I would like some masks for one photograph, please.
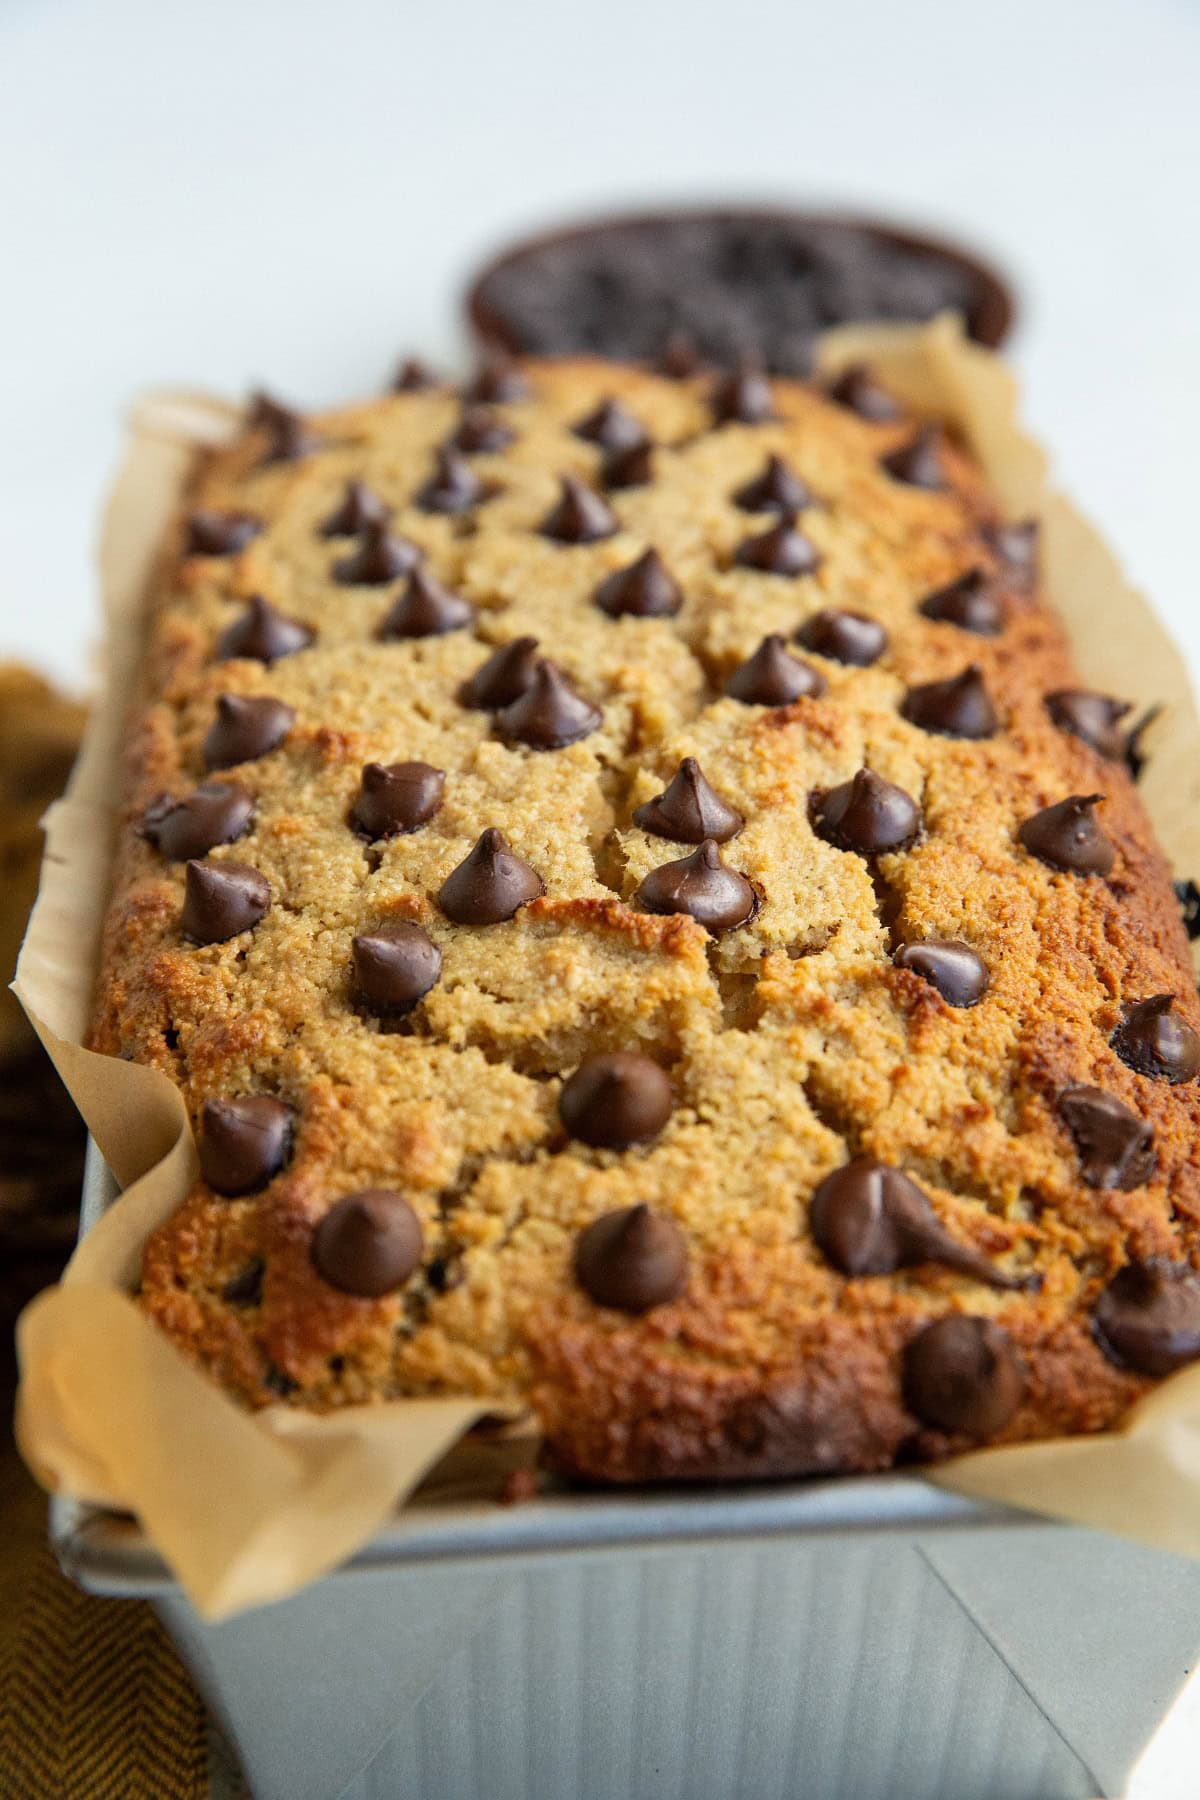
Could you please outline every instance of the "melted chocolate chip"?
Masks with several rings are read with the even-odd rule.
[[[911,723],[930,733],[974,740],[984,739],[995,734],[1000,726],[979,666],[972,663],[956,677],[919,685],[909,689],[900,707],[901,715]]]
[[[977,635],[994,637],[1003,631],[1005,620],[1004,608],[994,583],[982,570],[975,567],[954,581],[930,593],[919,603],[918,610],[923,616],[933,621],[947,623]]]
[[[467,626],[473,621],[474,611],[467,601],[440,583],[420,565],[411,572],[404,591],[386,615],[378,631],[382,640],[417,638],[440,635]]]
[[[230,862],[214,863],[191,859],[186,865],[185,897],[180,922],[184,935],[201,945],[225,941],[257,925],[270,907],[271,893],[269,884],[259,871],[249,866]]]
[[[345,1293],[364,1298],[379,1298],[399,1288],[420,1264],[424,1237],[417,1214],[404,1196],[392,1190],[369,1189],[346,1196],[335,1203],[318,1224],[312,1241],[311,1258],[318,1275],[327,1283]]]
[[[1127,745],[1126,734],[1119,729],[1119,722],[1131,709],[1130,704],[1095,692],[1068,689],[1057,691],[1046,696],[1045,704],[1050,717],[1057,728],[1083,741],[1108,760],[1123,761]]]
[[[674,616],[682,606],[684,596],[655,549],[651,548],[633,563],[609,576],[598,585],[593,596],[595,604],[609,616],[664,617]]]
[[[488,404],[507,404],[527,399],[529,392],[528,384],[514,363],[503,357],[492,357],[483,363],[474,380],[466,391],[465,398],[470,402]]]
[[[491,454],[501,452],[515,441],[516,433],[501,419],[485,407],[469,405],[464,411],[458,427],[451,440],[452,447],[466,454]]]
[[[267,1096],[251,1096],[228,1100],[215,1099],[206,1101],[201,1109],[201,1128],[198,1146],[201,1176],[213,1191],[225,1197],[237,1197],[262,1190],[284,1166],[291,1152],[293,1121],[291,1109],[280,1100]]]
[[[216,661],[241,659],[255,660],[268,665],[305,649],[314,641],[315,633],[300,621],[279,612],[262,596],[254,596],[249,601],[245,612],[219,636],[216,647]]]
[[[402,921],[381,928],[377,932],[355,936],[352,951],[355,991],[373,1012],[383,1014],[409,1011],[435,986],[441,973],[442,953],[419,924]]]
[[[543,751],[558,749],[588,736],[602,724],[602,712],[579,694],[563,671],[546,658],[537,662],[531,682],[497,717],[498,729],[506,739]]]
[[[752,656],[733,670],[726,683],[725,694],[743,703],[775,707],[788,705],[802,697],[815,697],[825,692],[827,684],[823,676],[810,665],[790,654],[782,635],[772,634],[765,638]]]
[[[1174,1012],[1175,998],[1172,994],[1160,994],[1131,1004],[1110,1039],[1111,1046],[1124,1063],[1136,1072],[1175,1084],[1191,1081],[1200,1070],[1200,1036],[1184,1019]]]
[[[681,762],[676,774],[664,792],[637,807],[633,815],[634,824],[650,834],[676,842],[698,844],[708,839],[722,844],[737,835],[744,826],[743,816],[726,802],[709,784],[695,758],[686,756]]]
[[[747,879],[724,864],[716,841],[707,838],[696,850],[684,858],[664,864],[648,873],[638,889],[637,900],[647,911],[658,914],[687,914],[713,933],[742,926],[751,919],[756,909],[755,891]]]
[[[346,486],[341,501],[322,523],[319,533],[324,537],[356,537],[374,528],[382,529],[386,524],[389,514],[385,503],[360,481],[349,481]]]
[[[888,633],[877,620],[856,612],[837,609],[823,609],[807,620],[796,633],[796,640],[813,652],[840,663],[860,667],[870,666],[884,653],[888,643]]]
[[[1173,885],[1176,898],[1179,905],[1184,926],[1189,940],[1194,941],[1200,936],[1200,889],[1192,879],[1176,880]]]
[[[1037,520],[1030,519],[1025,521],[984,526],[980,533],[981,539],[1004,567],[1011,584],[1023,590],[1033,587],[1038,573],[1039,527]]]
[[[781,518],[779,522],[763,533],[746,538],[738,545],[734,555],[734,564],[770,574],[789,577],[812,574],[820,565],[821,557],[815,546],[796,527],[792,518]]]
[[[942,457],[942,433],[937,425],[926,425],[921,428],[911,440],[881,459],[881,467],[897,481],[928,491],[937,491],[947,486]]]
[[[561,1122],[571,1137],[594,1147],[622,1150],[657,1137],[670,1118],[674,1103],[670,1082],[658,1064],[644,1055],[627,1051],[596,1055],[583,1062],[563,1085],[558,1104]]]
[[[1071,796],[1034,814],[1019,826],[1017,835],[1022,846],[1049,866],[1060,871],[1085,875],[1108,875],[1114,864],[1116,851],[1094,817],[1093,808],[1105,798],[1100,793],[1087,796]]]
[[[423,557],[420,548],[409,540],[389,532],[383,522],[366,526],[355,550],[347,557],[335,563],[332,571],[334,580],[343,585],[382,586],[414,569]]]
[[[894,422],[903,416],[902,411],[889,393],[874,380],[868,367],[863,364],[852,364],[829,388],[829,397],[836,403],[854,412],[863,419],[873,422]]]
[[[656,363],[657,371],[669,379],[682,380],[697,374],[703,366],[703,360],[694,339],[687,332],[673,331],[665,341]]]
[[[359,793],[352,808],[351,821],[354,829],[372,841],[411,832],[429,821],[442,806],[446,773],[422,761],[407,761],[388,765],[372,762],[364,766]]]
[[[459,697],[463,704],[475,708],[494,711],[507,707],[529,688],[533,681],[539,661],[537,639],[526,635],[496,649],[460,688]]]
[[[936,1262],[997,1288],[1012,1289],[1024,1284],[994,1267],[987,1257],[953,1239],[943,1227],[924,1191],[901,1171],[869,1157],[860,1156],[833,1171],[813,1190],[809,1219],[812,1236],[825,1257],[844,1274],[854,1277],[892,1272],[900,1268],[926,1262]]]
[[[627,450],[645,443],[648,435],[641,423],[617,401],[611,398],[603,401],[591,412],[577,422],[572,429],[577,436],[609,452]]]
[[[1080,1086],[1063,1091],[1057,1105],[1080,1155],[1082,1179],[1092,1188],[1133,1190],[1150,1179],[1156,1164],[1153,1127],[1112,1096],[1094,1087]]]
[[[262,463],[267,465],[297,460],[317,448],[321,441],[303,417],[260,391],[252,399],[248,422],[251,428],[265,430],[268,439]]]
[[[1101,1294],[1093,1311],[1093,1333],[1108,1360],[1159,1380],[1200,1357],[1200,1277],[1187,1265],[1155,1259],[1144,1263],[1132,1263],[1121,1269]]]
[[[752,513],[774,511],[790,516],[812,504],[812,495],[806,485],[779,456],[771,454],[761,474],[738,489],[731,497],[740,509]]]
[[[228,767],[260,758],[276,748],[285,740],[295,721],[295,710],[272,696],[242,696],[223,694],[217,699],[215,719],[204,740],[203,753],[206,767],[210,770]]]
[[[265,1272],[265,1261],[256,1257],[224,1284],[221,1290],[222,1299],[228,1304],[241,1307],[253,1307],[261,1304],[263,1279]]]
[[[894,965],[912,972],[930,984],[948,1005],[958,1008],[970,1008],[982,999],[989,986],[987,967],[980,956],[968,945],[962,942],[930,939],[908,943],[900,947],[893,956]]]
[[[542,522],[540,529],[543,535],[557,542],[574,546],[602,540],[614,534],[619,528],[619,522],[601,497],[574,476],[566,475],[561,478],[561,497]]]
[[[519,908],[543,893],[543,883],[528,863],[513,852],[500,831],[491,828],[484,831],[466,858],[450,872],[439,891],[438,904],[445,916],[454,923],[475,926],[494,924],[511,919]]]
[[[574,1272],[578,1283],[597,1304],[636,1315],[680,1297],[687,1285],[688,1260],[686,1242],[675,1221],[643,1204],[603,1214],[579,1234],[575,1247]]]
[[[415,504],[425,512],[447,515],[457,515],[472,509],[495,491],[478,476],[469,463],[454,449],[444,446],[437,450],[435,472],[415,495]]]
[[[161,794],[146,807],[138,831],[167,861],[186,861],[203,857],[213,848],[236,841],[248,830],[254,813],[254,799],[250,793],[234,783],[205,782],[179,801]]]
[[[849,781],[834,787],[818,799],[814,812],[814,826],[819,836],[840,848],[868,856],[905,847],[913,841],[922,827],[922,816],[917,803],[901,788],[888,782],[868,768],[863,768]]]
[[[1024,1395],[1026,1379],[1023,1365],[1005,1330],[993,1321],[954,1313],[921,1329],[906,1347],[903,1360],[903,1389],[905,1404],[923,1423],[949,1433],[963,1433],[980,1439],[999,1432],[1015,1413]]]
[[[262,521],[247,512],[222,512],[198,509],[189,514],[186,546],[188,555],[216,557],[234,554],[240,551],[263,530]]]
[[[740,367],[718,378],[710,397],[713,419],[717,425],[734,422],[748,424],[764,423],[775,417],[769,381],[758,366],[744,362]]]
[[[392,392],[403,393],[424,391],[439,385],[437,376],[424,362],[416,358],[407,358],[400,364],[392,383]]]
[[[653,480],[654,445],[647,441],[608,454],[603,461],[600,474],[601,486],[607,491],[620,491],[647,485]]]

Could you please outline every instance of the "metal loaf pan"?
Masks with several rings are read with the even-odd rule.
[[[1200,1643],[1200,1565],[1096,1533],[970,1502],[905,1475],[764,1485],[552,1495],[514,1508],[421,1495],[344,1568],[289,1600],[215,1626],[202,1623],[134,1522],[59,1497],[51,1505],[52,1544],[67,1575],[94,1594],[149,1598],[238,1754],[257,1800],[791,1800],[1085,1800],[1122,1794],[1130,1769],[1179,1689]],[[84,1231],[117,1191],[93,1146],[84,1192]]]

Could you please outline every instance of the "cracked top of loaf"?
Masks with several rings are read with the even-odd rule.
[[[1200,1008],[1169,872],[1136,796],[1118,705],[1080,690],[1060,627],[1039,594],[1034,531],[1004,521],[964,449],[906,417],[861,373],[833,391],[752,376],[669,378],[596,360],[488,370],[467,393],[408,374],[402,392],[307,420],[260,400],[238,441],[199,460],[155,586],[141,692],[130,725],[121,836],[92,1039],[95,1048],[158,1066],[180,1085],[196,1125],[204,1176],[146,1249],[140,1302],[176,1343],[244,1401],[322,1408],[404,1395],[470,1393],[531,1405],[562,1468],[613,1481],[877,1468],[986,1443],[1100,1429],[1200,1346],[1197,1137]]]

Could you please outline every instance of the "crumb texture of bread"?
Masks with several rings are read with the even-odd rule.
[[[1191,958],[1166,867],[1124,763],[1053,720],[1046,696],[1079,688],[1062,631],[1027,570],[997,554],[999,514],[974,462],[952,441],[908,460],[913,420],[869,420],[803,383],[772,381],[768,417],[714,419],[711,376],[672,380],[633,367],[573,359],[522,364],[519,394],[480,410],[447,385],[397,393],[288,427],[262,407],[235,444],[202,458],[160,565],[128,741],[120,843],[91,1043],[162,1069],[180,1086],[202,1140],[204,1107],[266,1095],[289,1109],[288,1153],[251,1192],[224,1193],[203,1179],[146,1248],[140,1303],[176,1343],[244,1402],[322,1409],[401,1396],[466,1393],[531,1404],[563,1469],[609,1482],[874,1470],[967,1448],[1110,1427],[1150,1383],[1097,1341],[1092,1309],[1126,1264],[1200,1263],[1198,1084],[1138,1066],[1109,1041],[1139,1001],[1170,994],[1179,1029],[1200,1028]],[[815,1189],[854,1158],[901,1170],[926,1198],[934,1227],[997,1278],[896,1242],[851,1273],[818,1245],[809,1215]],[[944,1404],[920,1405],[907,1360],[919,1333],[953,1314],[998,1325],[1022,1375],[1007,1418],[957,1430]],[[421,1225],[418,1265],[386,1293],[349,1292],[320,1273],[316,1228],[347,1195],[399,1193]],[[642,1310],[593,1299],[575,1264],[580,1235],[604,1215],[644,1207],[682,1234],[687,1276]],[[591,1057],[649,1057],[670,1080],[670,1115],[655,1133],[620,1148],[567,1132],[558,1105],[565,1081]],[[1153,1132],[1152,1154],[1125,1184],[1090,1165],[1059,1103],[1071,1089],[1099,1089]],[[232,783],[253,800],[238,837],[200,851],[205,892],[149,821],[205,783]],[[494,923],[457,922],[442,884],[492,832],[541,887]],[[1104,873],[1055,866],[1021,841],[1024,821],[1068,797],[1100,795],[1089,817],[1113,853]],[[688,758],[725,807],[716,851],[639,825]],[[421,775],[419,824],[373,838],[355,822],[367,764],[441,770],[440,798]],[[727,694],[729,679],[774,635],[802,666],[796,698],[769,706]],[[266,879],[270,906],[247,927],[205,943],[184,922],[234,905],[210,874],[230,864]],[[967,945],[987,978],[983,996],[959,1005],[898,950],[926,942]],[[530,638],[521,692],[507,707],[465,704],[463,689],[492,653]],[[404,927],[383,977],[425,991],[390,1009],[365,999],[354,943]],[[501,912],[513,878],[487,838],[469,903]],[[921,604],[978,570],[974,610]],[[690,763],[665,809],[690,829]],[[217,709],[226,698],[283,702],[270,732],[260,709]],[[653,549],[658,566],[595,594]],[[886,785],[837,798],[866,769]],[[374,803],[418,807],[411,785]],[[901,829],[892,788],[918,823]]]

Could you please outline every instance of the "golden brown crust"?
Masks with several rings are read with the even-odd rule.
[[[636,1480],[867,1469],[950,1453],[973,1441],[924,1428],[904,1404],[900,1358],[919,1327],[952,1310],[1001,1322],[1029,1371],[1024,1401],[994,1442],[1105,1428],[1149,1385],[1103,1357],[1087,1323],[1099,1287],[1131,1257],[1198,1261],[1200,1095],[1130,1070],[1108,1043],[1129,1001],[1170,991],[1184,1020],[1200,1026],[1189,956],[1168,874],[1126,770],[1051,724],[1043,696],[1076,683],[1060,627],[1039,598],[1007,579],[979,533],[996,511],[967,456],[948,451],[951,487],[935,494],[891,480],[878,465],[912,427],[868,424],[798,384],[774,383],[777,421],[712,429],[704,386],[582,360],[528,365],[531,399],[497,409],[516,434],[508,450],[470,459],[497,494],[458,520],[412,504],[462,406],[449,389],[393,397],[314,421],[326,447],[297,462],[261,467],[264,434],[253,431],[197,468],[190,504],[260,515],[266,529],[233,557],[186,557],[180,530],[168,547],[129,748],[122,838],[92,1039],[101,1050],[154,1063],[180,1083],[194,1116],[206,1098],[275,1093],[295,1109],[295,1153],[262,1194],[227,1200],[201,1184],[146,1249],[141,1300],[166,1331],[243,1400],[317,1406],[447,1390],[532,1399],[562,1465],[591,1479]],[[181,937],[182,866],[164,862],[134,829],[148,801],[202,780],[201,744],[222,693],[277,695],[298,714],[283,748],[225,773],[255,795],[253,829],[212,859],[249,863],[271,882],[272,908],[254,932],[201,948]],[[1034,1286],[1002,1292],[934,1263],[853,1279],[831,1268],[808,1234],[808,1199],[820,1179],[856,1153],[902,1167],[924,1188],[947,1232]],[[633,809],[659,792],[687,754],[747,822],[724,851],[760,899],[753,922],[713,939],[690,918],[643,913],[633,899],[646,873],[683,851],[632,826]],[[472,629],[386,644],[374,635],[400,587],[341,587],[329,571],[350,546],[318,532],[351,477],[381,495],[434,574],[478,609]],[[492,646],[530,634],[604,714],[598,731],[544,754],[506,743],[457,693]],[[642,1202],[675,1217],[690,1247],[685,1295],[636,1318],[594,1305],[571,1276],[575,1235],[601,1213]],[[398,1293],[362,1300],[324,1283],[309,1257],[314,1227],[340,1195],[378,1185],[403,1190],[424,1228],[424,1262]],[[677,1101],[669,1125],[649,1147],[615,1153],[567,1139],[555,1105],[562,1081],[587,1054],[640,1049],[668,1068]],[[869,613],[888,629],[887,652],[867,669],[818,659],[828,690],[771,712],[721,697],[725,677],[771,631],[787,636],[827,606]],[[654,482],[608,495],[621,531],[602,542],[563,549],[538,532],[565,472],[596,482],[601,453],[570,428],[606,398],[618,397],[654,438]],[[403,919],[421,923],[442,950],[443,976],[400,1029],[369,1016],[350,988],[351,937]],[[1088,1188],[1057,1100],[1078,1085],[1101,1087],[1154,1125],[1157,1165],[1131,1192]],[[809,801],[869,765],[923,807],[919,841],[869,863],[813,833]],[[733,563],[738,542],[765,527],[730,499],[779,453],[818,496],[800,523],[823,557],[816,575],[781,578]],[[504,925],[452,926],[435,904],[440,884],[484,829],[495,826],[542,877],[545,894]],[[347,824],[364,762],[421,759],[447,771],[443,809],[422,830],[367,847]],[[1056,873],[1019,846],[1020,822],[1066,795],[1096,793],[1116,857],[1108,878]],[[900,716],[905,688],[955,675],[969,662],[980,665],[1001,729],[983,742],[932,735]],[[213,659],[214,642],[253,593],[317,631],[314,647],[273,665]],[[986,961],[991,986],[978,1006],[958,1010],[890,956],[902,938],[967,940]],[[655,546],[685,595],[674,618],[611,618],[591,602],[597,582]],[[1008,623],[998,637],[975,636],[917,611],[922,597],[976,566],[1001,576]]]

